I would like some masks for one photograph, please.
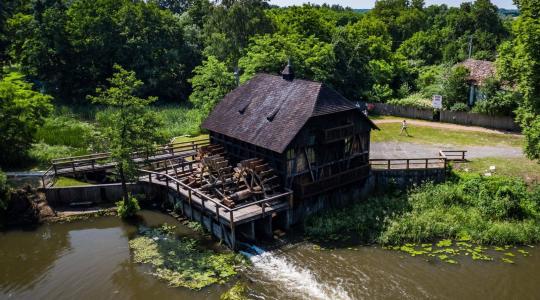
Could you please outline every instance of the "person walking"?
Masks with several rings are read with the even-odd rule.
[[[411,137],[410,136],[407,129],[408,129],[407,121],[403,119],[401,129],[400,136],[404,134],[402,133],[406,133],[407,137]]]

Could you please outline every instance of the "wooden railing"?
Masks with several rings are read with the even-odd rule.
[[[449,161],[462,161],[462,162],[466,161],[466,155],[467,151],[465,150],[440,150],[439,152],[439,156],[442,157],[446,158]]]
[[[288,202],[289,208],[292,208],[292,190],[285,189],[286,192],[268,198],[232,208],[230,208],[222,204],[219,200],[209,197],[198,189],[190,187],[179,180],[167,174],[151,171],[140,169],[139,172],[144,175],[140,176],[148,176],[148,181],[153,184],[153,175],[158,180],[165,183],[168,188],[174,188],[169,185],[172,183],[177,193],[180,193],[180,189],[185,189],[188,193],[188,204],[192,205],[194,195],[201,199],[201,203],[202,211],[208,212],[212,212],[212,213],[218,222],[221,215],[219,210],[222,210],[225,214],[229,214],[229,218],[231,229],[234,229],[234,213],[245,208],[255,206],[260,206],[263,217],[265,216],[266,204],[273,201],[283,198],[288,197]],[[212,202],[215,206],[215,211],[208,210],[205,202]]]
[[[447,165],[447,159],[444,157],[440,157],[436,158],[425,158],[403,159],[370,159],[370,165],[373,170],[398,170],[421,169],[438,169],[442,168],[446,169]]]
[[[107,168],[114,167],[115,164],[111,161],[111,152],[101,153],[71,157],[56,159],[52,160],[52,165],[46,171],[42,177],[42,183],[45,188],[52,186],[56,177],[61,173],[79,173],[90,172]],[[190,151],[196,151],[201,147],[209,144],[209,139],[201,139],[188,142],[174,143],[168,144],[160,147],[151,153],[147,151],[137,151],[132,153],[132,158],[139,163],[144,163],[150,161],[155,161],[166,160],[171,156],[175,156]],[[166,155],[168,157],[161,157]]]

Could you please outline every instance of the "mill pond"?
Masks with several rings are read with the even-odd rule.
[[[248,299],[361,299],[366,298],[389,299],[403,298],[408,299],[432,298],[437,299],[501,299],[506,298],[529,299],[540,293],[538,282],[540,274],[540,248],[527,248],[528,256],[524,257],[515,250],[514,265],[495,260],[490,262],[472,260],[469,256],[457,257],[458,265],[417,257],[412,257],[402,252],[389,250],[376,246],[363,246],[332,249],[323,249],[306,241],[292,242],[278,250],[270,251],[255,256],[234,276],[222,284],[215,284],[197,291],[184,288],[174,288],[150,274],[151,270],[147,265],[135,263],[128,242],[137,237],[138,227],[142,226],[155,227],[167,224],[176,226],[175,234],[180,237],[197,238],[205,248],[228,252],[224,247],[216,244],[207,236],[197,233],[168,215],[151,211],[142,211],[140,224],[127,223],[116,217],[101,217],[67,223],[45,224],[34,229],[22,230],[12,230],[0,233],[0,299],[218,299],[232,287],[239,283],[246,287]]]

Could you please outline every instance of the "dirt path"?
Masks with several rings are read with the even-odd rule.
[[[467,126],[449,123],[433,122],[413,119],[401,118],[395,118],[387,118],[380,120],[373,120],[375,124],[396,123],[400,123],[404,119],[411,125],[423,126],[437,128],[441,128],[460,131],[470,131],[490,133],[503,134],[507,135],[522,136],[518,134],[505,131],[490,129],[474,126]]]
[[[451,150],[457,148],[447,145],[431,145],[401,142],[391,142],[375,142],[371,144],[370,154],[370,158],[377,159],[411,158],[437,158],[440,150]],[[467,150],[467,158],[472,159],[476,158],[493,157],[520,158],[524,156],[522,150],[516,147],[499,146],[495,147],[491,146],[464,146],[459,148],[459,150]]]

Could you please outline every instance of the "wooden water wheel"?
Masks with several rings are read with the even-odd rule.
[[[250,200],[255,201],[270,196],[275,193],[279,186],[279,179],[272,168],[262,159],[250,159],[240,162],[234,170],[234,174],[233,178],[237,191],[224,199],[223,203],[230,207],[234,207],[237,203],[245,202]]]

